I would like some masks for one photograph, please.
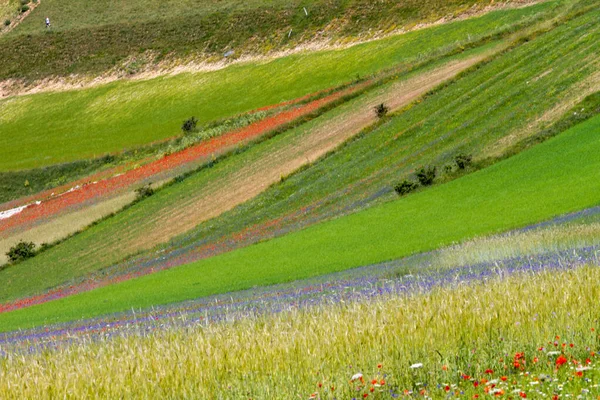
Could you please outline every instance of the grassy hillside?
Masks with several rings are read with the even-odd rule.
[[[551,2],[523,9],[494,12],[479,18],[440,26],[357,46],[344,50],[309,53],[281,58],[264,63],[241,64],[214,72],[178,75],[137,82],[118,82],[90,89],[57,93],[46,93],[0,100],[0,126],[3,133],[0,139],[0,171],[34,168],[103,155],[108,152],[115,152],[179,134],[182,121],[194,114],[204,123],[295,98],[352,81],[358,76],[364,77],[401,64],[410,63],[454,49],[463,44],[510,29],[512,25],[523,23],[541,13],[551,10],[557,4]]]
[[[380,29],[386,30],[422,22],[431,22],[449,14],[464,12],[473,4],[488,5],[490,0],[447,1],[433,0],[378,1],[376,6],[369,0],[336,1],[314,0],[253,0],[245,2],[235,0],[215,1],[137,1],[119,2],[104,0],[90,3],[82,0],[66,2],[58,0],[45,0],[21,25],[5,38],[0,38],[0,78],[39,78],[51,75],[66,75],[74,73],[96,74],[119,65],[123,67],[124,72],[134,72],[148,62],[154,62],[167,57],[171,59],[192,54],[220,59],[226,50],[234,48],[236,57],[248,52],[261,53],[276,48],[288,47],[314,38],[345,37]],[[43,22],[45,15],[51,18],[53,26],[50,32],[45,31]]]
[[[224,250],[242,240],[240,245],[269,237],[275,232],[284,232],[386,200],[394,199],[392,187],[400,179],[411,175],[417,166],[428,163],[436,165],[441,169],[459,152],[469,152],[480,158],[489,154],[486,148],[523,129],[557,105],[581,93],[578,85],[596,71],[586,58],[599,42],[595,13],[591,13],[524,44],[461,78],[357,140],[310,168],[289,178],[255,199],[179,238],[166,245],[162,254],[189,252],[209,256],[211,245],[218,250],[226,242]],[[177,221],[168,219],[180,203],[194,197],[202,197],[208,185],[268,155],[274,147],[291,143],[305,131],[334,118],[340,111],[333,111],[303,127],[286,133],[270,144],[261,145],[191,177],[140,204],[33,259],[1,272],[0,281],[11,283],[0,296],[4,300],[30,295],[68,280],[112,265],[130,254],[124,243],[143,243],[147,235]],[[152,251],[138,263],[144,265],[156,255]],[[571,47],[560,46],[565,40],[571,43]],[[545,73],[545,79],[534,79]]]
[[[600,154],[600,117],[596,117],[551,140],[503,162],[457,180],[379,207],[312,227],[299,232],[192,264],[33,307],[0,315],[0,325],[6,330],[68,320],[183,300],[207,295],[288,281],[401,257],[415,252],[424,251],[476,236],[522,226],[560,214],[598,205]]]

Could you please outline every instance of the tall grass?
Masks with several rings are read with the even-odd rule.
[[[320,398],[350,398],[364,392],[377,398],[392,398],[407,390],[417,395],[423,388],[433,399],[448,396],[445,387],[462,390],[462,399],[483,392],[483,384],[478,388],[472,384],[475,379],[507,377],[506,392],[518,388],[533,397],[542,396],[536,392],[580,394],[583,387],[597,391],[592,385],[598,377],[597,370],[585,371],[586,380],[577,378],[569,367],[555,369],[555,356],[546,354],[556,349],[553,342],[557,341],[558,351],[585,364],[587,357],[594,367],[597,363],[591,352],[599,350],[598,328],[600,268],[587,267],[559,273],[526,274],[467,285],[435,289],[431,292],[406,296],[394,295],[369,301],[325,305],[302,311],[293,308],[278,314],[243,319],[233,322],[162,331],[149,336],[133,334],[30,355],[10,353],[0,359],[0,397],[5,398],[176,398],[242,398],[273,399],[307,398],[314,393]],[[385,379],[385,386],[370,394],[369,385],[357,392],[356,382],[348,383],[352,376],[360,371],[367,381]],[[513,354],[524,352],[526,363],[523,369],[512,366]],[[417,363],[423,364],[421,368],[410,368]]]

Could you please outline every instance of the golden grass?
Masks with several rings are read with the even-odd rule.
[[[353,392],[348,381],[354,373],[362,372],[366,378],[386,372],[386,387],[413,388],[416,380],[434,383],[451,381],[458,371],[475,375],[489,368],[500,370],[505,367],[498,357],[524,351],[528,356],[557,335],[574,344],[580,353],[598,337],[590,329],[596,327],[600,304],[600,269],[592,266],[565,272],[515,276],[408,296],[391,296],[362,302],[323,305],[310,310],[290,310],[278,314],[192,328],[167,330],[148,336],[135,335],[79,345],[32,355],[12,355],[0,360],[0,398],[229,398],[308,398],[321,382],[327,389],[334,385],[336,398],[350,398]],[[425,364],[419,371],[408,367],[417,362]],[[330,398],[331,393],[321,389],[323,398]]]

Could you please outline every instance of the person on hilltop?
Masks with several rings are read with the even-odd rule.
[[[46,17],[45,20],[46,27],[47,29],[50,28],[50,21],[49,17]]]

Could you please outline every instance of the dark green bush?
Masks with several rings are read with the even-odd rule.
[[[7,18],[4,22],[4,26],[9,26],[11,23],[12,22],[8,19]]]
[[[194,132],[196,129],[198,121],[195,117],[192,116],[192,117],[188,119],[183,123],[181,128],[184,134],[188,134]]]
[[[20,241],[19,243],[9,249],[9,250],[6,254],[9,259],[11,263],[13,263],[33,257],[36,254],[35,249],[35,243],[31,242]]]
[[[472,156],[470,155],[464,154],[460,154],[455,157],[455,162],[459,169],[465,169],[471,165],[472,163]]]
[[[141,200],[148,197],[152,196],[155,192],[153,188],[149,185],[147,185],[139,188],[135,190],[136,194],[136,200]]]
[[[375,107],[375,112],[378,118],[382,118],[386,116],[389,111],[389,109],[383,102]]]
[[[105,156],[101,157],[100,162],[102,164],[111,164],[111,163],[115,162],[116,158],[114,155],[110,154],[106,154]]]
[[[421,167],[416,173],[417,178],[419,181],[423,186],[427,186],[432,184],[436,176],[437,168],[434,166],[429,166],[427,167]]]
[[[403,181],[396,185],[395,185],[394,189],[398,195],[402,196],[407,194],[417,189],[419,185],[415,182],[414,182],[407,180],[403,180]]]
[[[22,5],[20,9],[21,13],[25,13],[25,12],[29,11],[30,7],[27,5]]]

